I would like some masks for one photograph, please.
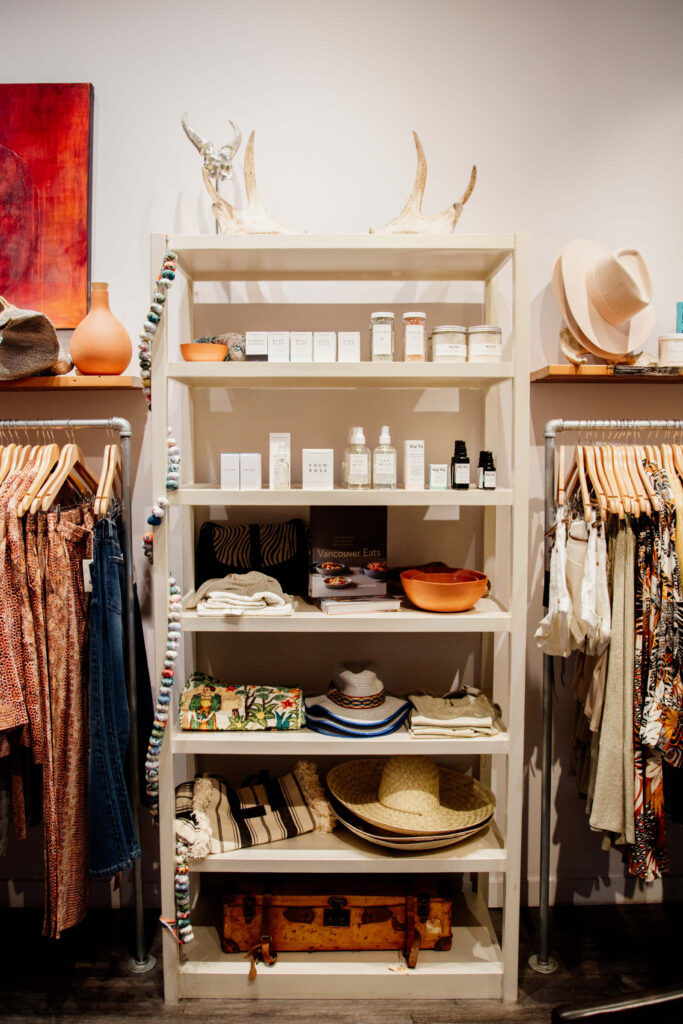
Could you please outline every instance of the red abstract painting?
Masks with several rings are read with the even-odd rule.
[[[90,84],[0,84],[0,294],[16,306],[45,312],[57,328],[74,328],[87,313],[89,270],[90,176],[93,89]]]

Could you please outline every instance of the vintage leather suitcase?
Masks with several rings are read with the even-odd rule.
[[[255,884],[244,889],[225,893],[223,901],[222,949],[227,953],[244,952],[271,964],[278,953],[290,951],[403,950],[409,966],[415,966],[419,949],[447,950],[451,948],[451,921],[452,899],[438,893],[432,882],[429,886],[393,883],[365,887],[357,881],[337,886],[328,883],[323,887],[308,886],[303,879],[299,884]]]

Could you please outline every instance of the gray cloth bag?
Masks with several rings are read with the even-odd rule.
[[[47,316],[39,312],[19,309],[0,296],[0,380],[15,380],[39,374],[51,368],[60,359],[60,349],[56,330]]]

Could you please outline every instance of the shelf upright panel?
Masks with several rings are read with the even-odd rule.
[[[152,346],[152,380],[151,389],[152,411],[152,492],[154,501],[165,492],[167,458],[168,414],[168,315],[162,318]],[[175,846],[175,794],[173,758],[170,739],[167,735],[162,745],[159,763],[159,819],[160,871],[162,916],[168,920],[175,920],[174,868]],[[154,633],[154,673],[155,685],[160,680],[165,656],[168,631],[169,527],[169,516],[165,516],[154,532],[153,609]],[[162,929],[164,988],[166,1001],[173,1003],[178,1002],[178,945],[167,929]],[[155,282],[166,248],[164,235],[156,234],[151,237],[150,262],[151,266],[151,285]]]
[[[530,354],[530,316],[529,239],[527,233],[517,233],[513,260],[513,358],[515,370],[512,385],[513,431],[513,498],[511,533],[511,585],[510,606],[512,618],[510,641],[510,703],[508,721],[511,747],[507,765],[506,810],[505,832],[509,863],[505,884],[502,943],[504,960],[503,999],[507,1002],[516,1001],[518,978],[522,806],[524,782],[523,768],[524,706],[526,675],[526,629],[528,554],[529,418],[530,390],[529,376]]]

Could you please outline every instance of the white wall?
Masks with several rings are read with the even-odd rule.
[[[16,43],[2,47],[4,81],[90,81],[95,87],[94,189],[92,278],[109,281],[112,307],[135,337],[148,300],[148,233],[214,230],[199,172],[199,159],[179,128],[184,109],[201,133],[221,144],[229,136],[228,116],[246,133],[256,128],[256,170],[263,198],[278,220],[310,232],[362,232],[393,217],[407,197],[415,165],[410,129],[419,130],[431,168],[425,208],[434,212],[460,196],[475,161],[480,177],[458,227],[464,232],[525,230],[531,232],[532,367],[557,360],[559,319],[548,285],[553,256],[571,237],[593,237],[613,247],[641,248],[652,270],[657,323],[649,348],[656,349],[656,332],[672,331],[683,268],[683,205],[681,197],[683,71],[680,64],[683,6],[678,0],[436,0],[327,3],[322,0],[260,0],[231,4],[208,0],[45,2],[4,0],[3,35]],[[556,782],[553,867],[561,899],[609,899],[631,890],[618,857],[601,854],[566,773],[572,707],[568,689],[559,687],[556,726]],[[532,388],[530,634],[539,616],[542,519],[542,428],[553,415],[674,415],[680,411],[676,388],[538,386]],[[535,900],[538,870],[539,730],[540,657],[530,645],[528,661],[528,897]],[[142,509],[150,502],[148,441],[140,456],[136,494],[138,537],[143,529]]]

